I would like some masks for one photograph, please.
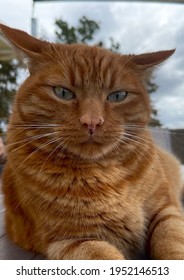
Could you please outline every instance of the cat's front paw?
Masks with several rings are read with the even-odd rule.
[[[48,248],[47,253],[47,257],[50,259],[59,260],[63,259],[68,260],[121,260],[125,259],[124,257],[118,249],[114,246],[105,241],[91,240],[61,240],[63,241],[59,241],[51,243]]]

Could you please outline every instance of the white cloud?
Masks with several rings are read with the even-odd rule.
[[[1,11],[0,17],[0,21],[15,28],[23,29],[24,30],[28,32],[30,31],[30,22],[31,14],[32,0],[4,0],[6,1],[1,1],[0,7]],[[26,1],[26,5],[25,3]]]
[[[172,128],[183,128],[184,126],[184,109],[183,111],[184,105],[184,98],[181,99],[181,98],[176,95],[172,95],[174,96],[162,97],[158,98],[156,102],[154,97],[154,102],[155,106],[158,110],[158,116],[161,122],[165,127]]]

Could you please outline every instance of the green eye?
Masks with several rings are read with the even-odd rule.
[[[54,92],[57,97],[64,100],[70,100],[75,98],[75,94],[69,90],[65,88],[59,87],[61,86],[55,86],[57,87],[53,87]]]
[[[113,102],[120,102],[122,101],[127,97],[128,93],[124,91],[116,91],[118,92],[111,93],[107,98],[108,101]]]

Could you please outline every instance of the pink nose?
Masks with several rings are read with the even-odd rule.
[[[80,123],[86,127],[88,131],[88,133],[92,135],[96,131],[96,127],[102,125],[104,123],[104,119],[101,117],[92,117],[87,114],[83,115],[83,116],[79,118]]]

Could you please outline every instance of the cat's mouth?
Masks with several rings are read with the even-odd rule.
[[[80,144],[85,145],[103,145],[105,144],[102,137],[100,137],[94,134],[95,135],[90,135],[86,138],[81,140]]]
[[[83,142],[83,144],[92,144],[97,143],[94,138],[93,135],[90,135],[88,139]]]
[[[104,141],[104,138],[102,137],[98,137],[94,135],[90,135],[87,139],[83,139],[74,145],[73,145],[69,147],[70,151],[76,155],[81,157],[82,158],[90,160],[99,160],[99,159],[104,157],[104,155],[105,155],[113,149],[112,146],[112,142],[110,142]]]

